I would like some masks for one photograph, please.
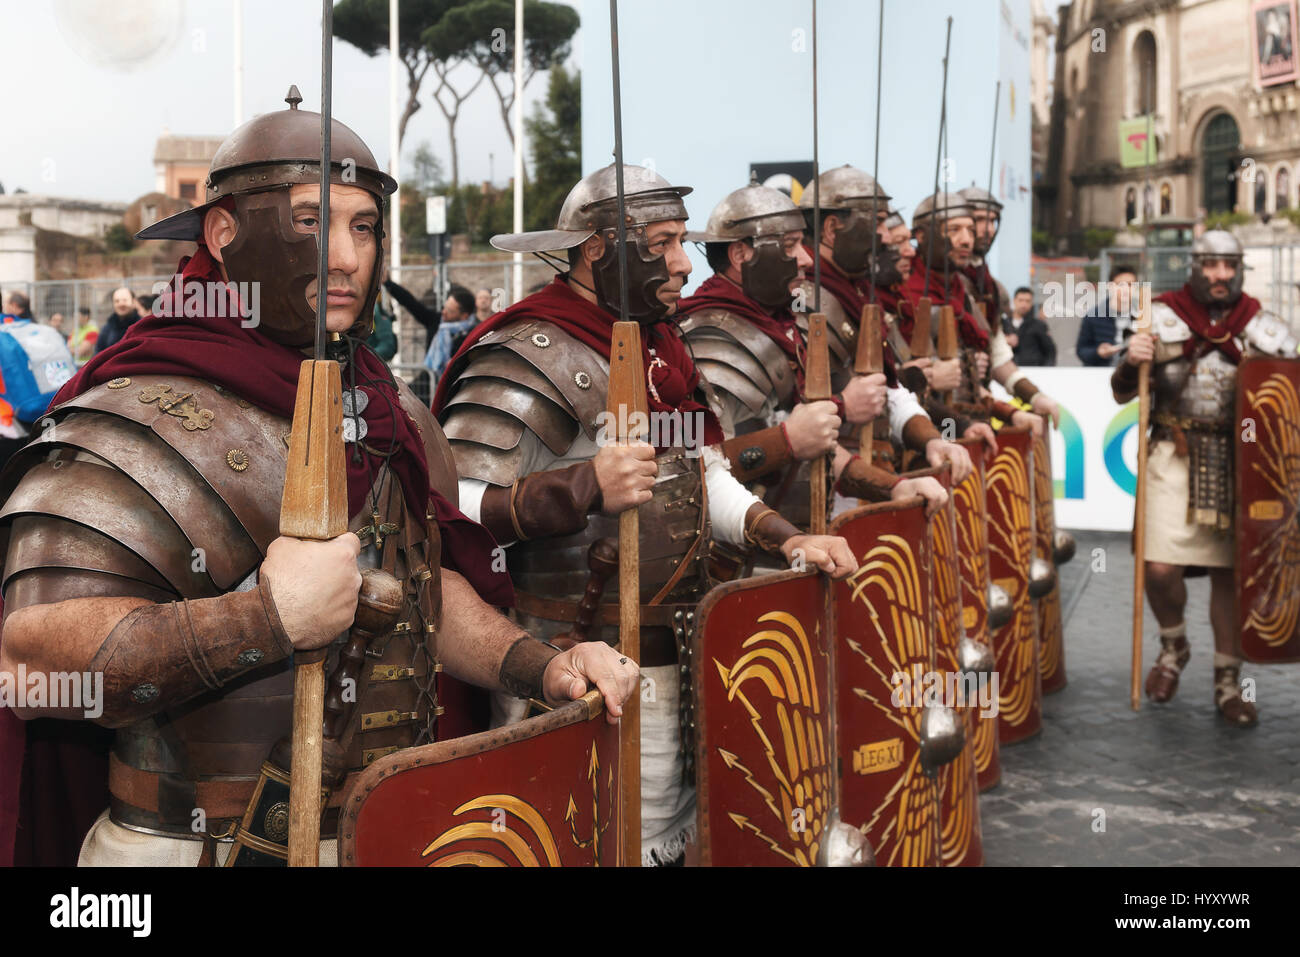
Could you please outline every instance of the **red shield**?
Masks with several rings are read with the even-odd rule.
[[[944,866],[979,866],[983,861],[978,801],[978,785],[974,757],[976,725],[980,722],[978,700],[974,708],[966,708],[967,732],[966,745],[958,758],[942,767],[938,773],[941,804],[941,859]],[[954,505],[949,472],[945,468],[939,476],[950,491],[950,502],[944,513],[932,521],[934,551],[933,578],[937,655],[941,671],[959,674],[958,643],[966,635],[962,623],[962,593]]]
[[[352,783],[344,795],[339,824],[339,862],[348,866],[615,866],[617,828],[611,829],[618,802],[618,728],[606,721],[599,693],[593,691],[581,700],[505,728],[400,751],[375,761]]]
[[[953,491],[953,495],[962,601],[962,623],[967,636],[991,646],[987,617],[989,573],[987,510],[984,490],[987,448],[983,440],[963,439],[958,443],[966,448],[975,467],[971,475]],[[973,756],[981,792],[994,788],[1000,780],[1000,758],[996,716],[979,717],[978,712],[974,718]]]
[[[1296,513],[1300,497],[1300,361],[1257,357],[1241,362],[1237,376],[1237,421],[1243,429],[1236,447],[1236,586],[1241,655],[1247,660],[1260,663],[1300,661],[1300,522]]]
[[[1041,731],[1041,679],[1038,657],[1038,631],[1034,605],[1028,594],[1028,575],[1032,554],[1034,515],[1031,485],[1032,467],[1032,435],[1028,427],[1007,427],[997,432],[998,452],[986,471],[985,486],[988,520],[990,578],[1009,594],[1014,612],[1010,621],[992,636],[1000,685],[998,735],[1002,744],[1016,743]]]
[[[1059,577],[1051,591],[1036,602],[1039,631],[1040,669],[1043,693],[1047,694],[1063,689],[1067,683],[1065,663]],[[1055,525],[1054,518],[1054,498],[1050,449],[1050,418],[1044,416],[1044,436],[1035,443],[1033,460],[1034,466],[1035,523],[1034,554],[1053,565]]]
[[[698,829],[701,865],[730,866],[808,866],[816,864],[833,807],[830,663],[825,587],[821,576],[810,571],[764,575],[717,586],[702,600],[691,666],[696,714]]]
[[[840,813],[844,822],[864,830],[879,865],[936,866],[941,862],[940,794],[937,779],[926,776],[920,764],[920,699],[925,678],[939,671],[934,638],[931,529],[922,505],[882,503],[853,510],[836,518],[830,533],[845,537],[858,559],[860,568],[848,579],[832,584],[836,636],[836,716],[841,777]]]

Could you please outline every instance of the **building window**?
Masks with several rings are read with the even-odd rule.
[[[1136,189],[1131,186],[1126,190],[1125,201],[1125,222],[1132,224],[1137,218],[1137,198]]]
[[[1268,175],[1267,171],[1257,167],[1255,172],[1254,189],[1254,212],[1259,215],[1268,213],[1267,204],[1267,185]]]
[[[1154,35],[1149,31],[1142,31],[1134,42],[1132,62],[1135,85],[1132,100],[1135,114],[1139,116],[1154,113],[1157,98],[1156,45]]]
[[[1166,182],[1161,185],[1160,192],[1160,216],[1166,216],[1172,215],[1172,187],[1170,183]]]
[[[1232,116],[1226,113],[1219,113],[1208,120],[1202,133],[1203,203],[1208,213],[1230,212],[1236,209],[1236,173],[1239,161],[1240,134],[1238,126]]]
[[[179,184],[179,198],[186,200],[194,200],[196,197],[196,181],[181,181]]]
[[[1288,209],[1290,205],[1289,184],[1289,171],[1285,167],[1278,169],[1276,175],[1275,183],[1276,201],[1276,209],[1280,211]]]

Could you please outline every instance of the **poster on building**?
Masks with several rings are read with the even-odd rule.
[[[1296,54],[1296,0],[1256,0],[1252,8],[1252,25],[1254,48],[1255,80],[1258,87],[1267,87],[1294,81],[1300,77]]]
[[[1156,149],[1154,133],[1154,125],[1150,116],[1144,116],[1119,121],[1120,158],[1122,167],[1127,168],[1143,167],[1156,161]]]
[[[800,199],[802,192],[811,182],[813,174],[813,165],[811,161],[799,161],[750,163],[750,174],[761,185],[777,189],[787,194],[797,203]]]

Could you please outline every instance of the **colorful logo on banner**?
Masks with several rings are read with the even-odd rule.
[[[1106,468],[1112,479],[1120,489],[1130,495],[1136,495],[1136,476],[1125,461],[1123,454],[1123,446],[1126,434],[1138,424],[1138,404],[1135,400],[1122,408],[1107,425],[1103,440],[1103,455]]]
[[[1060,423],[1058,431],[1063,441],[1065,454],[1064,475],[1062,479],[1053,479],[1053,498],[1083,499],[1085,486],[1085,447],[1083,434],[1079,422],[1063,405],[1060,410]]]

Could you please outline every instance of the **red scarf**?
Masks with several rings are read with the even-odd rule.
[[[968,310],[964,289],[955,271],[950,269],[948,286],[945,293],[942,270],[927,269],[914,263],[912,271],[902,289],[903,295],[913,310],[921,297],[929,296],[934,306],[951,305],[955,313],[960,338],[966,347],[987,350],[989,346],[989,335],[981,326],[979,322]],[[899,327],[905,338],[910,340],[914,318],[909,308],[908,315],[899,314]]]
[[[805,344],[794,315],[788,307],[773,315],[745,294],[740,286],[725,277],[716,274],[705,281],[693,295],[679,302],[676,315],[681,318],[708,308],[717,308],[739,315],[765,334],[780,348],[795,371],[798,394],[803,395],[805,362]]]
[[[559,274],[548,286],[481,323],[467,336],[440,381],[432,406],[435,416],[441,412],[467,353],[481,337],[492,331],[525,320],[540,320],[552,323],[609,360],[612,326],[616,318],[597,305],[581,297],[570,289],[564,274]],[[689,414],[703,412],[705,421],[703,440],[706,446],[724,441],[721,426],[714,412],[693,397],[701,381],[689,352],[672,321],[663,321],[642,330],[641,345],[647,385],[647,407],[650,412]],[[658,430],[662,435],[672,430]]]
[[[835,297],[855,327],[860,325],[863,307],[872,302],[871,286],[866,278],[854,279],[846,276],[829,260],[822,256],[820,273],[822,286]],[[881,333],[883,365],[887,383],[890,387],[896,387],[898,383],[895,357],[887,337],[888,333],[883,314],[889,311],[877,288],[875,300],[881,307]],[[812,250],[805,245],[805,249],[811,256]]]
[[[1217,348],[1234,365],[1241,360],[1242,354],[1233,339],[1242,332],[1247,324],[1262,309],[1259,301],[1243,293],[1234,305],[1217,323],[1212,320],[1207,306],[1200,302],[1190,293],[1189,285],[1178,290],[1167,292],[1155,297],[1154,301],[1168,305],[1189,327],[1195,336],[1184,343],[1183,353],[1186,358],[1197,359]]]
[[[152,374],[188,376],[212,382],[272,414],[292,419],[303,354],[241,324],[233,291],[224,318],[161,318],[153,314],[132,324],[119,343],[93,357],[55,396],[52,407],[116,377]],[[381,450],[397,446],[389,465],[402,487],[408,506],[415,515],[431,514],[437,519],[442,537],[442,566],[462,573],[486,601],[495,605],[513,605],[513,591],[508,576],[490,571],[495,542],[484,527],[470,520],[429,484],[424,447],[414,421],[402,408],[387,366],[368,348],[360,347],[354,352],[358,386],[370,399],[363,416],[368,426],[367,445]],[[355,456],[347,454],[349,515],[361,513],[383,462],[376,456]],[[180,282],[222,282],[219,267],[202,244],[194,256],[180,260]],[[154,308],[183,315],[180,305],[166,310],[178,287],[173,286],[161,295]]]
[[[973,262],[962,268],[961,272],[969,278],[975,291],[974,296],[977,302],[985,302],[990,322],[1000,319],[998,312],[999,298],[996,283],[989,270],[986,262],[982,261],[977,265]]]

